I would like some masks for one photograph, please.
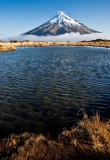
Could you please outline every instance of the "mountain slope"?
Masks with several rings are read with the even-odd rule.
[[[38,27],[32,30],[25,33],[23,34],[28,35],[35,35],[40,36],[45,35],[43,36],[52,35],[59,35],[67,33],[72,33],[70,32],[84,34],[98,33],[100,33],[96,31],[91,29],[75,20],[66,15],[64,12],[61,11],[59,12],[51,19],[45,23]]]

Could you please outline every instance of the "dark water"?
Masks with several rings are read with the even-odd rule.
[[[45,47],[43,48],[19,48],[14,52],[0,53],[0,136],[4,137],[8,135],[13,132],[16,133],[20,133],[25,131],[39,133],[49,133],[53,135],[59,132],[65,127],[69,128],[75,123],[77,119],[81,118],[82,114],[78,112],[80,107],[84,106],[86,110],[89,114],[93,114],[97,111],[99,111],[102,117],[108,118],[110,115],[109,105],[110,101],[110,49],[103,48],[81,47]]]

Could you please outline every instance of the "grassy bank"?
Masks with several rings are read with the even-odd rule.
[[[101,47],[105,47],[110,48],[110,41],[108,40],[103,40],[99,39],[97,40],[90,41],[76,42],[38,42],[40,41],[28,42],[29,41],[19,42],[15,41],[14,43],[13,41],[10,43],[16,47],[39,47],[54,46],[88,46]]]
[[[15,49],[17,48],[13,45],[8,43],[0,43],[0,52],[4,52],[17,50]]]
[[[75,42],[47,42],[33,41],[35,42],[27,41],[16,41],[4,42],[0,42],[0,52],[8,51],[13,50],[15,50],[17,46],[18,47],[41,47],[56,46],[88,46],[99,47],[103,47],[110,48],[110,40],[103,40],[100,39],[91,41]]]
[[[9,136],[9,138],[1,140],[0,147],[0,155],[2,160],[110,160],[110,121],[104,122],[100,120],[100,117],[97,113],[94,117],[88,118],[87,114],[84,113],[84,118],[75,126],[69,131],[66,130],[59,134],[57,140],[53,140],[52,138],[43,136],[44,135],[38,135],[26,133],[19,135],[13,135]]]

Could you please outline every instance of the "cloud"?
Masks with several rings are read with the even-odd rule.
[[[100,39],[98,38],[103,39],[109,39],[110,41],[110,34],[99,33],[87,34],[81,35],[78,33],[67,33],[62,35],[56,36],[43,36],[27,35],[21,35],[12,37],[4,38],[1,37],[0,39],[5,41],[16,40],[23,41],[23,40],[38,41],[57,41],[61,42],[64,41],[62,42],[69,41],[73,41],[77,42],[78,41],[91,40]]]

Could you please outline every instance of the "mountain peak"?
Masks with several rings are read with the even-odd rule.
[[[51,24],[55,24],[58,23],[61,28],[62,26],[63,25],[70,26],[81,25],[79,23],[65,14],[66,13],[62,11],[58,11],[58,13],[51,19],[49,20],[51,21],[47,21]]]
[[[63,11],[59,11],[58,10],[57,15],[64,15],[66,13]]]
[[[66,13],[62,11],[58,11],[58,12],[55,16],[45,23],[34,29],[30,31],[25,33],[27,35],[35,35],[39,36],[46,35],[44,36],[51,35],[59,35],[67,33],[71,33],[71,32],[75,33],[86,34],[96,33],[98,32],[87,27],[81,23],[80,23],[77,21],[71,18],[67,15],[66,14]]]

